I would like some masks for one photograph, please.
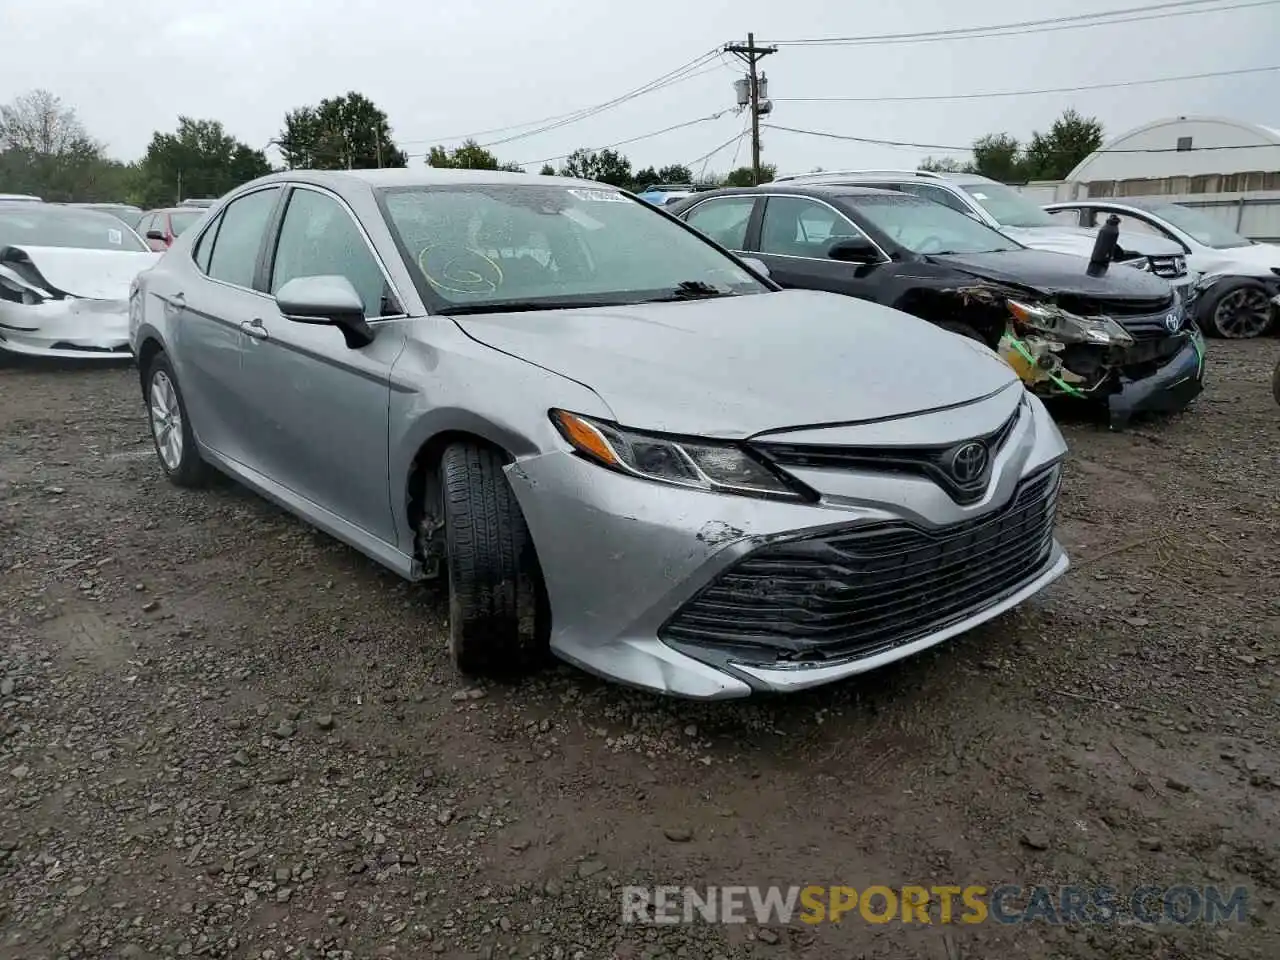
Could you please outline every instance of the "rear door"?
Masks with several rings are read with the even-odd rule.
[[[177,370],[193,427],[200,442],[237,463],[245,463],[247,433],[255,410],[244,391],[241,374],[242,324],[262,314],[271,301],[252,287],[272,216],[283,191],[280,186],[270,186],[242,195],[231,202],[197,239],[191,253],[195,270],[182,271],[192,281],[170,296],[167,310],[182,313],[176,327]]]
[[[295,323],[282,316],[270,295],[260,299],[245,331],[244,362],[245,394],[253,411],[244,428],[249,438],[248,465],[295,495],[386,543],[396,544],[388,482],[388,419],[390,368],[404,345],[403,325],[384,322],[403,317],[402,303],[366,233],[347,204],[335,194],[317,187],[296,185],[290,189],[278,231],[258,281],[261,292],[274,296],[287,281],[300,277],[343,275],[360,295],[376,338],[363,348],[349,348],[337,327]]]
[[[859,275],[867,270],[847,262],[834,260],[826,255],[833,241],[842,238],[870,239],[844,215],[826,203],[808,197],[771,195],[765,201],[754,253],[769,267],[771,278],[784,287],[822,290],[874,299]]]

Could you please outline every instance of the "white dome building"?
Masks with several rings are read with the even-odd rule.
[[[1077,193],[1093,197],[1108,197],[1236,193],[1280,190],[1280,131],[1258,124],[1221,117],[1181,117],[1155,121],[1118,136],[1078,164],[1066,178],[1067,182],[1084,186]]]

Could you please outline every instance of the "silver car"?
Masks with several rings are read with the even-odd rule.
[[[578,180],[491,172],[428,169],[278,173],[230,193],[135,284],[130,329],[159,460],[175,484],[198,485],[216,467],[408,579],[447,574],[450,654],[464,673],[530,668],[548,651],[593,672],[643,688],[707,700],[812,687],[906,657],[993,617],[1044,588],[1068,568],[1053,532],[1064,440],[1043,407],[991,350],[903,313],[830,293],[778,290],[758,264],[736,258],[670,216],[615,188]]]

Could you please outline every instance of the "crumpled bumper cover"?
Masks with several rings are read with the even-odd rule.
[[[1140,379],[1127,379],[1121,374],[1120,388],[1108,397],[1108,408],[1113,425],[1124,425],[1135,415],[1146,413],[1172,413],[1182,410],[1203,391],[1205,343],[1202,334],[1196,329],[1181,350],[1153,373]]]
[[[36,357],[118,360],[131,358],[128,336],[128,304],[126,300],[68,299],[33,304],[0,302],[0,351]]]
[[[653,483],[608,471],[567,452],[551,452],[513,462],[506,470],[537,550],[552,610],[551,649],[557,656],[586,670],[627,685],[676,696],[708,700],[743,697],[760,692],[788,692],[849,677],[911,655],[995,617],[1048,585],[1066,571],[1068,561],[1056,541],[1034,573],[951,622],[938,624],[890,650],[834,662],[787,665],[717,662],[661,639],[665,624],[710,584],[749,555],[780,541],[842,529],[859,522],[908,522],[927,529],[947,527],[1000,510],[1023,480],[1062,458],[1066,447],[1042,404],[1032,400],[1026,417],[998,456],[987,501],[967,506],[955,504],[931,481],[922,477],[878,475],[854,470],[807,471],[800,479],[823,492],[821,502],[768,500],[716,494]]]

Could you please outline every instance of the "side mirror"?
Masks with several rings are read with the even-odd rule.
[[[164,242],[166,238],[163,232],[158,230],[153,229],[147,231],[145,235],[145,239]]]
[[[835,241],[828,247],[827,254],[828,258],[844,262],[862,264],[876,263],[882,259],[878,250],[870,241],[863,238],[843,238]]]
[[[359,295],[346,277],[335,275],[299,277],[288,281],[275,296],[276,303],[282,315],[293,322],[318,325],[332,325],[341,329],[348,348],[357,349],[372,343],[375,334],[365,317],[363,304]]]
[[[745,264],[750,269],[759,275],[767,279],[771,276],[768,266],[762,261],[753,257],[740,257],[741,262]]]

